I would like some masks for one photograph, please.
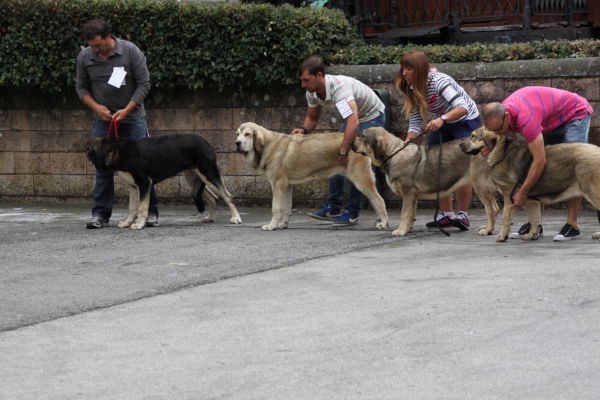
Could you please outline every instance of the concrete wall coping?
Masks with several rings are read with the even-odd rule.
[[[600,76],[600,57],[587,58],[551,59],[506,61],[487,63],[480,62],[448,63],[433,64],[438,70],[451,76],[456,80],[463,81],[489,79],[512,79],[566,77],[581,77]],[[333,66],[327,68],[327,73],[335,75],[344,75],[354,77],[365,83],[394,82],[399,68],[399,64],[379,65]]]

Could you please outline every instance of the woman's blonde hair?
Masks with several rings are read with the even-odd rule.
[[[400,62],[400,69],[395,80],[395,86],[401,92],[405,99],[403,110],[408,118],[415,109],[419,107],[422,119],[424,120],[427,112],[427,93],[426,86],[429,73],[431,68],[430,63],[426,55],[420,51],[412,51],[403,55]],[[403,69],[409,68],[413,70],[412,82],[410,84],[405,81],[403,74]]]

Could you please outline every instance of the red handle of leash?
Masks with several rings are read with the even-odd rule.
[[[112,130],[114,129],[115,137],[118,138],[118,127],[120,123],[116,118],[112,118],[110,124],[106,137],[109,138]]]

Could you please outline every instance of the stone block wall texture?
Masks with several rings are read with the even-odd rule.
[[[47,95],[10,88],[0,87],[0,201],[91,203],[96,171],[83,153],[75,152],[75,143],[91,136],[92,112],[81,103],[73,90],[63,93]],[[246,92],[232,91],[220,92],[207,89],[195,91],[182,87],[170,90],[154,88],[146,99],[147,119],[150,136],[184,133],[198,134],[206,138],[217,150],[219,164],[229,190],[233,193],[238,204],[270,204],[271,192],[268,182],[251,170],[235,150],[235,131],[242,122],[252,121],[275,131],[287,133],[301,124],[306,114],[305,94],[299,84],[291,86],[274,86]],[[600,58],[518,61],[512,62],[440,64],[434,66],[455,78],[479,106],[492,101],[501,101],[518,88],[534,85],[554,87],[576,92],[586,98],[596,111],[592,118],[589,142],[600,146]],[[341,66],[328,68],[328,73],[352,76],[374,88],[381,88],[390,91],[392,104],[392,133],[404,138],[408,125],[402,110],[403,100],[393,85],[399,65],[377,65],[373,66]],[[193,203],[190,198],[191,190],[180,175],[156,186],[161,202]],[[316,206],[327,199],[328,182],[323,181],[296,186],[293,203]],[[321,117],[317,131],[337,131],[342,120],[337,111],[325,110]],[[123,182],[116,178],[117,201],[126,202],[128,192]],[[392,207],[400,201],[387,188],[383,195]]]

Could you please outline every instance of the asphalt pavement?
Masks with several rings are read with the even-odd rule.
[[[399,210],[389,210],[392,228],[381,231],[374,228],[375,214],[363,212],[360,226],[333,230],[327,223],[307,218],[305,209],[295,209],[288,229],[265,233],[259,229],[271,219],[269,208],[240,208],[243,225],[230,225],[227,210],[220,206],[216,223],[202,224],[193,206],[161,206],[161,226],[137,231],[116,228],[116,222],[125,217],[126,208],[116,208],[110,226],[99,230],[85,230],[90,207],[0,204],[0,399],[136,399],[140,398],[227,399],[588,399],[600,398],[600,243],[590,236],[600,228],[595,212],[580,212],[581,240],[559,243],[551,241],[566,219],[566,211],[547,211],[543,219],[545,236],[536,241],[511,240],[497,244],[493,236],[479,237],[474,228],[485,224],[484,210],[471,210],[471,231],[449,230],[449,237],[423,226],[433,218],[433,210],[419,211],[414,233],[402,238],[390,236],[399,223]],[[515,229],[526,221],[524,210],[515,214]]]

